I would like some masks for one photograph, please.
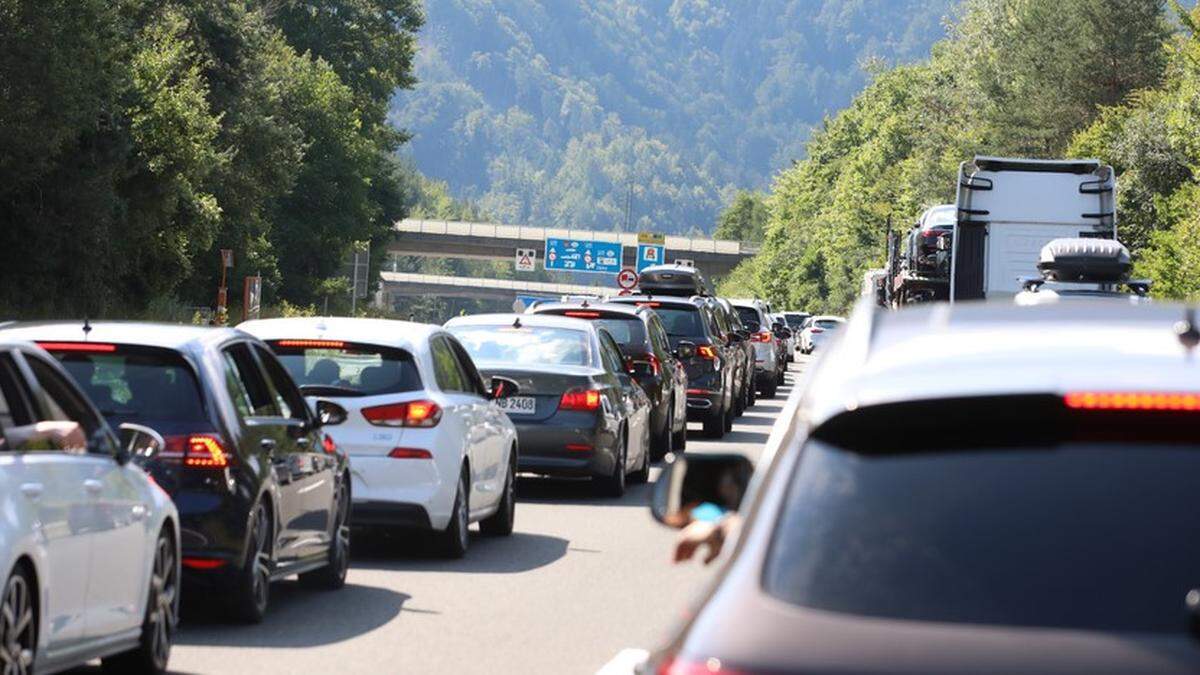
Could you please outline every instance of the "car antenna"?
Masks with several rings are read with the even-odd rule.
[[[84,336],[85,341],[88,339],[89,335],[93,328],[90,324],[89,318],[85,315],[84,323],[82,329]]]
[[[587,309],[590,305],[589,300],[586,298],[584,298],[581,304],[581,307]]]
[[[521,319],[520,321],[520,316],[517,316],[514,320],[513,325],[512,323],[512,328],[517,329],[518,329],[522,328]]]
[[[1185,309],[1184,319],[1175,324],[1174,329],[1180,342],[1190,355],[1200,342],[1200,328],[1197,327],[1195,314],[1195,310],[1192,306]]]

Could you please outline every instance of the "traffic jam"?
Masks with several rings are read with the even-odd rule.
[[[1200,480],[1200,323],[1190,305],[1151,301],[1116,236],[1113,169],[1093,161],[978,157],[962,164],[956,205],[927,211],[904,241],[890,239],[888,269],[870,271],[849,318],[774,308],[767,301],[716,296],[698,268],[681,264],[648,266],[631,292],[533,302],[521,312],[457,316],[439,325],[366,318],[304,317],[251,320],[233,328],[104,321],[29,322],[0,325],[0,459],[3,503],[0,673],[54,672],[99,659],[113,673],[166,673],[183,603],[211,604],[233,631],[269,617],[274,583],[295,577],[303,592],[337,591],[354,565],[351,544],[398,531],[420,538],[446,561],[471,556],[472,537],[511,537],[518,520],[518,477],[565,478],[577,493],[614,501],[648,481],[648,515],[675,532],[673,559],[717,561],[716,572],[666,640],[607,673],[1179,673],[1200,671],[1200,547],[1194,508]],[[777,395],[798,358],[806,364],[756,462],[740,452],[688,451],[690,439],[721,440],[748,410]]]

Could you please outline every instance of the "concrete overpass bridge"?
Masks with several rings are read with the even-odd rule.
[[[381,301],[389,307],[393,298],[427,296],[478,299],[514,300],[518,295],[541,296],[556,298],[563,295],[603,295],[614,294],[619,290],[614,285],[596,286],[501,279],[488,279],[392,272],[383,271],[381,275]]]
[[[498,260],[513,260],[517,247],[537,249],[539,258],[543,258],[546,237],[621,243],[624,248],[624,267],[635,267],[638,238],[637,233],[621,233],[571,229],[560,229],[487,223],[413,219],[396,222],[389,252],[398,255]],[[757,254],[760,245],[735,241],[673,236],[665,236],[665,261],[669,263],[677,259],[691,260],[711,280],[725,277],[738,263]]]

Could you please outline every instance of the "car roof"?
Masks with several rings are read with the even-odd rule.
[[[1200,392],[1200,362],[1186,353],[1174,328],[1186,314],[1184,306],[1172,304],[1144,305],[1076,303],[1022,307],[1007,302],[939,304],[893,311],[875,309],[869,301],[862,301],[810,377],[811,394],[801,408],[801,415],[811,428],[841,412],[864,406],[910,401],[1031,394],[1063,395],[1072,391]]]
[[[318,338],[382,345],[410,349],[426,342],[434,334],[443,332],[442,327],[436,325],[385,319],[345,317],[292,317],[249,321],[241,324],[237,327],[264,340]]]
[[[835,315],[818,315],[814,316],[809,316],[814,322],[823,320],[830,321],[834,321],[843,322],[847,320],[842,317]]]
[[[592,322],[576,318],[544,314],[495,313],[464,316],[452,318],[444,324],[447,329],[453,326],[489,325],[512,325],[518,321],[523,326],[556,327],[591,332],[594,326]]]
[[[752,307],[760,310],[766,313],[766,306],[764,301],[757,299],[750,298],[752,299],[738,298],[740,299],[729,299],[730,304],[736,307],[740,306],[743,307]]]
[[[85,333],[83,321],[48,321],[44,322],[20,322],[0,327],[0,339],[10,340],[114,343],[156,347],[183,351],[190,347],[200,347],[221,342],[234,336],[249,337],[246,333],[233,328],[150,322],[124,321],[109,321],[91,322],[87,324],[90,329]]]
[[[608,302],[615,304],[620,304],[629,305],[639,303],[655,303],[670,304],[682,307],[689,307],[698,308],[696,302],[706,300],[705,296],[692,296],[688,297],[680,296],[641,294],[633,294],[635,295],[621,296],[609,299]]]
[[[602,302],[556,302],[554,303],[539,303],[529,308],[526,313],[535,314],[541,314],[545,312],[566,310],[599,311],[625,315],[636,317],[646,313],[650,308],[627,303]]]

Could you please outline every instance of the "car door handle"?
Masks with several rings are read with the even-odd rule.
[[[83,483],[85,489],[89,494],[96,495],[100,493],[103,488],[103,484],[101,481],[94,479],[86,479]]]
[[[44,489],[44,485],[40,483],[25,483],[20,486],[21,493],[31,500],[37,500],[43,493]]]

